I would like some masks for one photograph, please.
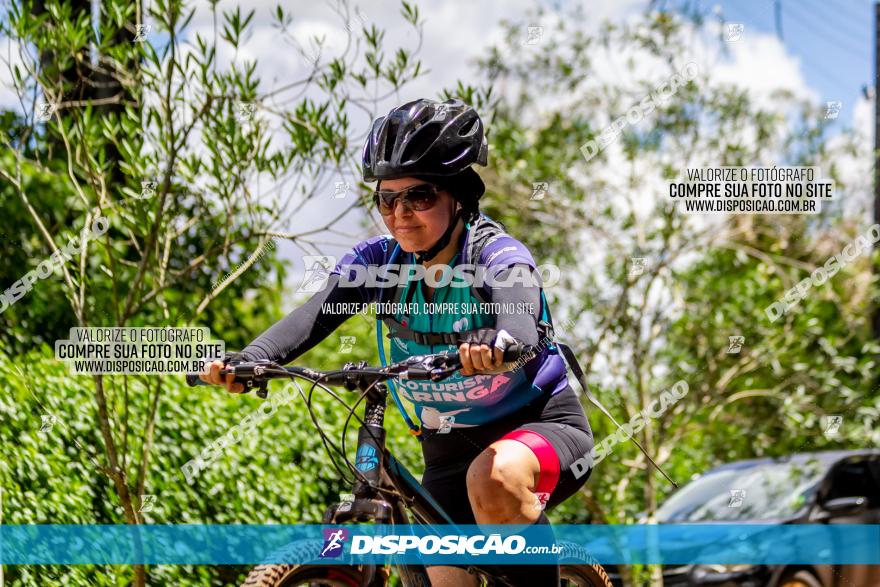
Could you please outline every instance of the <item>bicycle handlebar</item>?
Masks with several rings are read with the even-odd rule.
[[[461,367],[461,363],[458,352],[446,352],[437,354],[419,355],[380,368],[367,366],[365,362],[358,364],[348,363],[340,370],[322,372],[304,367],[284,367],[272,361],[264,360],[231,363],[219,371],[220,375],[234,374],[234,382],[243,384],[246,392],[255,387],[260,397],[266,397],[266,384],[269,380],[294,376],[329,385],[340,385],[351,391],[374,383],[396,378],[439,381],[449,376]],[[505,349],[502,360],[506,363],[516,361],[522,356],[532,352],[532,346],[515,343]],[[189,386],[212,385],[199,379],[199,373],[186,373],[186,381]]]

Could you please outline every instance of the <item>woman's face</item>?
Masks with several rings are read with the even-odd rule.
[[[405,252],[412,252],[426,250],[440,239],[447,227],[458,205],[454,198],[446,191],[439,191],[436,204],[426,211],[412,211],[400,203],[396,201],[393,214],[382,217],[389,231]],[[378,189],[394,191],[398,191],[426,182],[413,178],[400,178],[389,180],[381,180]]]

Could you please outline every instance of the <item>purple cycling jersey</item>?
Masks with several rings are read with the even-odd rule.
[[[509,287],[485,287],[480,298],[475,290],[453,276],[446,284],[435,288],[430,300],[426,299],[420,283],[411,280],[401,283],[400,304],[390,312],[396,320],[415,332],[426,333],[457,333],[472,329],[490,327],[508,330],[518,341],[538,347],[535,356],[512,371],[499,374],[479,374],[469,377],[457,373],[441,382],[403,381],[400,393],[416,406],[416,411],[425,427],[474,427],[494,421],[520,409],[542,394],[556,394],[567,386],[566,366],[554,344],[539,340],[537,325],[540,307],[532,307],[530,312],[523,312],[524,305],[501,304],[502,300],[530,299],[525,290],[535,289],[534,299],[543,300],[538,287],[515,280],[509,280]],[[356,288],[363,303],[391,301],[396,282],[383,279],[364,279],[372,266],[372,275],[390,275],[376,270],[391,263],[395,242],[388,234],[362,241],[336,265],[331,275],[340,275],[340,286]],[[485,244],[481,251],[478,266],[484,266],[488,275],[499,275],[516,267],[536,269],[532,255],[520,241],[503,234]],[[392,337],[391,346],[392,360],[397,361],[409,356],[458,349],[454,344],[423,344],[401,337]],[[392,261],[401,266],[414,263],[412,255],[399,250]],[[467,247],[466,237],[460,252],[448,265],[458,267]],[[391,272],[404,282],[405,269]],[[497,313],[490,312],[499,308],[510,310]]]

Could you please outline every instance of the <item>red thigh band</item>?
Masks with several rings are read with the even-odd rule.
[[[519,441],[529,447],[538,459],[540,466],[540,471],[538,481],[534,493],[538,494],[544,504],[557,485],[560,475],[560,465],[558,457],[550,442],[543,436],[533,431],[527,430],[515,430],[500,438]]]

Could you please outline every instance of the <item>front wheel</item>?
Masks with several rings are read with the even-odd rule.
[[[292,565],[262,565],[254,568],[248,576],[242,587],[293,587],[303,585],[310,587],[358,587],[363,584],[364,573],[362,568]],[[601,565],[560,565],[561,587],[614,587]]]
[[[601,587],[614,587],[605,570],[593,556],[583,547],[575,543],[563,541],[559,544],[561,551],[559,558],[561,585],[566,586]]]
[[[566,565],[560,565],[561,587],[571,586],[586,587],[614,587],[605,571],[599,564],[581,565]]]
[[[301,585],[312,587],[360,587],[364,573],[362,567],[350,567],[340,566],[336,567],[304,565],[259,565],[252,570],[241,587],[293,587]]]
[[[319,557],[324,547],[322,540],[301,540],[286,545],[273,552],[263,563],[256,566],[251,570],[241,587],[293,587],[299,585],[307,585],[313,587],[359,587],[365,583],[362,579],[374,572],[384,572],[384,567],[373,567],[365,565],[356,565],[342,564],[351,561],[344,555],[332,559],[337,564],[329,565]]]
[[[817,578],[811,573],[805,570],[801,570],[794,573],[787,573],[779,583],[780,587],[823,587]]]

